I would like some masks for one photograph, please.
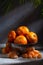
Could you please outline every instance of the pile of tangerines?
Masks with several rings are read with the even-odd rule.
[[[27,45],[28,44],[36,44],[38,41],[38,37],[36,33],[29,30],[28,27],[24,26],[19,26],[21,27],[18,27],[16,31],[14,30],[10,31],[8,34],[8,42],[6,43],[6,47],[2,49],[2,53],[7,54],[8,54],[8,57],[11,58],[18,58],[19,55],[17,54],[21,54],[20,53],[20,49],[16,49],[18,48],[14,49],[13,50],[12,46],[10,46],[10,43],[17,44]],[[39,51],[37,50],[34,49],[36,48],[30,47],[25,49],[25,53],[23,53],[20,55],[24,58],[41,58],[41,55]],[[18,52],[19,52],[19,53],[18,53]]]
[[[15,32],[14,30],[9,32],[8,37],[8,41],[10,42],[14,42],[16,44],[21,44],[25,45],[31,43],[32,44],[33,43],[34,44],[38,42],[38,38],[37,34],[31,31],[29,31],[29,29],[25,26],[20,26],[20,28],[19,26]]]

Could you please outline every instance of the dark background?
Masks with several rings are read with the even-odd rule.
[[[35,8],[39,7],[38,6],[41,8],[40,11],[41,16],[43,16],[43,0],[0,0],[0,15],[2,16],[9,12],[15,8],[17,8],[17,7],[27,3],[28,2],[32,2]],[[40,6],[40,5],[41,5],[42,6]]]
[[[7,13],[15,8],[24,4],[27,2],[29,2],[29,0],[0,0],[0,15],[3,15]]]

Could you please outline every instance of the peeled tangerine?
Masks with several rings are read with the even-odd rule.
[[[27,45],[25,44],[27,44],[27,40],[25,36],[21,35],[19,35],[19,37],[18,35],[14,41],[14,43],[19,44]]]
[[[34,51],[28,51],[28,52],[23,54],[22,57],[25,58],[41,58],[42,56],[40,52],[36,50],[32,50]]]
[[[16,37],[16,35],[15,31],[10,31],[8,35],[8,40],[9,42],[13,42]]]
[[[33,32],[29,32],[26,36],[29,42],[32,43],[37,43],[38,42],[38,38],[37,34]]]
[[[17,30],[17,34],[22,35],[20,34],[26,35],[29,31],[29,29],[25,26],[20,26]]]

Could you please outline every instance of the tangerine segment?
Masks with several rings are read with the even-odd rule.
[[[8,53],[8,55],[9,58],[18,58],[18,56],[16,52],[15,51],[13,52],[14,51]]]

